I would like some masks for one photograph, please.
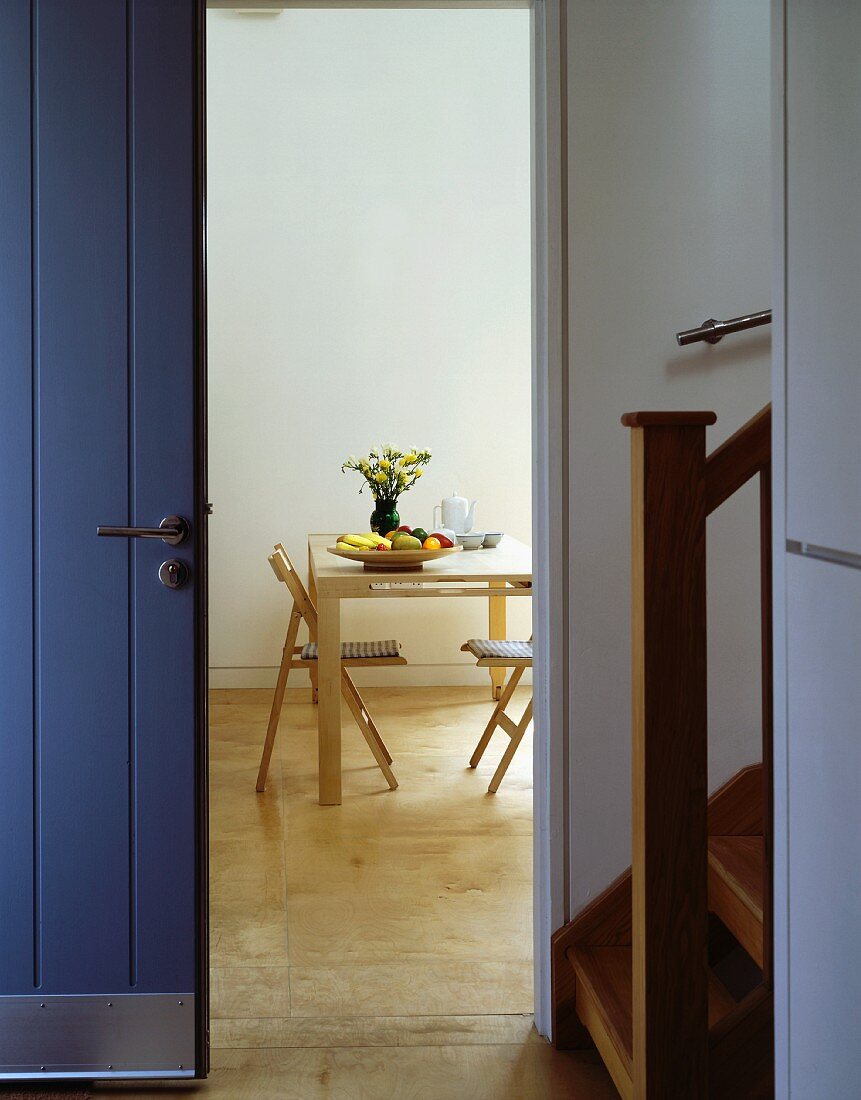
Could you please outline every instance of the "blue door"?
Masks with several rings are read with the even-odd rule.
[[[196,0],[1,0],[0,16],[0,1078],[182,1077],[206,1074],[205,523],[202,415],[201,108],[202,13]]]

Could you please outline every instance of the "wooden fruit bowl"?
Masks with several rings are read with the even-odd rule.
[[[352,561],[361,562],[367,570],[387,569],[392,570],[410,570],[421,568],[425,562],[463,551],[462,546],[458,545],[450,548],[409,550],[391,550],[387,551],[367,550],[342,550],[335,547],[326,547],[329,553]]]

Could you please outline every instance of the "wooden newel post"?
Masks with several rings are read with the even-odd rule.
[[[717,419],[712,412],[662,413],[641,412],[624,415],[622,423],[632,429],[633,753],[632,943],[633,947],[633,1071],[635,1100],[704,1100],[708,1094],[707,704],[705,427]]]

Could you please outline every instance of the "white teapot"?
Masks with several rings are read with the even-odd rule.
[[[441,505],[434,506],[434,523],[436,524],[437,511],[441,512],[442,525],[453,530],[456,534],[465,534],[471,530],[475,521],[475,510],[477,501],[469,503],[467,498],[458,496],[456,489],[452,496],[444,499]]]

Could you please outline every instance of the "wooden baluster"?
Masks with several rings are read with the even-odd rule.
[[[684,1100],[708,1095],[707,727],[705,426],[716,421],[714,413],[634,413],[622,418],[632,430],[633,639],[633,840],[632,863],[633,923],[633,1071],[635,1100]]]

